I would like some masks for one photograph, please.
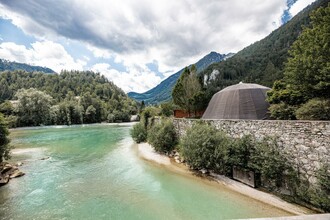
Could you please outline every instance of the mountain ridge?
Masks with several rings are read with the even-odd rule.
[[[147,104],[159,104],[159,103],[168,101],[172,98],[171,97],[172,90],[174,86],[181,74],[184,70],[184,68],[182,68],[182,69],[163,80],[163,81],[153,88],[143,93],[129,92],[127,95],[131,98],[135,99],[135,100],[140,102],[144,101],[146,105]],[[234,53],[222,54],[213,51],[208,54],[195,63],[197,69],[197,73],[201,72],[211,64],[217,62],[219,62],[228,58],[232,56],[233,54]],[[193,64],[189,65],[190,66]]]
[[[275,81],[283,78],[283,74],[285,63],[289,55],[288,51],[304,28],[310,26],[310,13],[320,7],[326,7],[330,0],[318,0],[305,8],[295,16],[291,20],[274,31],[264,38],[239,51],[233,56],[225,61],[212,64],[201,73],[201,77],[203,77],[207,98],[204,100],[210,100],[213,94],[226,87],[237,83],[241,81],[248,83],[255,83],[270,87],[271,87]]]
[[[0,58],[0,72],[4,71],[8,71],[23,70],[29,72],[42,72],[50,74],[55,74],[56,72],[51,69],[47,67],[36,66],[27,64],[25,63],[21,63],[13,61],[11,61],[3,59]]]

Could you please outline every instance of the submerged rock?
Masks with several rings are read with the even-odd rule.
[[[21,171],[19,171],[18,167],[9,163],[5,162],[4,162],[0,164],[0,186],[2,186],[8,183],[10,179],[19,177],[24,175],[25,173]]]
[[[0,175],[0,186],[7,184],[9,181],[9,176],[6,176]]]
[[[46,157],[44,157],[39,160],[47,160],[51,158],[48,156]]]
[[[1,167],[0,165],[1,170],[1,174],[4,174],[10,171],[13,167],[14,166],[8,163],[3,163]]]
[[[17,170],[15,170],[9,177],[11,178],[9,179],[20,177],[24,175],[25,175],[25,173],[21,171]]]

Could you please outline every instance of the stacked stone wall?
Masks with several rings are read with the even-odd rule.
[[[320,166],[325,163],[330,163],[330,121],[298,121],[264,120],[203,120],[207,123],[214,125],[217,129],[222,130],[230,136],[234,138],[242,137],[244,135],[251,135],[260,140],[261,139],[267,136],[277,137],[281,150],[289,155],[290,160],[293,161],[297,169],[306,176],[311,183],[315,183],[316,180],[315,175]],[[179,136],[184,135],[187,128],[191,127],[195,120],[191,119],[174,119],[174,125]]]

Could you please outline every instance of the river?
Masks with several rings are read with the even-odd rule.
[[[0,219],[126,219],[227,219],[278,216],[289,215],[288,213],[244,196],[222,187],[217,187],[197,178],[190,178],[185,175],[181,175],[165,168],[145,161],[138,157],[129,133],[131,125],[120,125],[98,124],[66,127],[68,126],[56,126],[20,129],[11,130],[11,143],[14,147],[12,161],[23,161],[23,165],[20,169],[27,174],[23,177],[11,180],[10,183],[0,188]]]

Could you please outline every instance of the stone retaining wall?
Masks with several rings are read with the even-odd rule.
[[[278,137],[280,148],[289,155],[291,160],[295,163],[300,172],[304,173],[311,184],[316,182],[315,173],[320,167],[322,163],[330,163],[330,121],[298,121],[264,120],[203,120],[206,122],[213,125],[218,129],[222,130],[230,136],[236,138],[245,135],[252,135],[257,139],[261,139],[266,136],[274,136]],[[187,129],[194,123],[195,119],[174,119],[174,124],[179,136],[183,135]]]

